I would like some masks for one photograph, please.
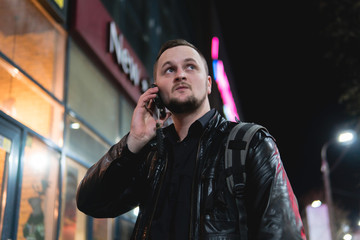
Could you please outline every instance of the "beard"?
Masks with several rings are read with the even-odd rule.
[[[206,99],[206,95],[200,99],[197,99],[193,96],[188,97],[186,101],[180,101],[176,99],[170,99],[169,104],[168,103],[166,107],[170,110],[170,112],[177,114],[190,113],[191,113],[198,109]]]

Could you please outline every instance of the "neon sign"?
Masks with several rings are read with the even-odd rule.
[[[219,39],[217,37],[213,37],[212,40],[211,53],[213,61],[213,65],[214,77],[218,87],[223,103],[224,104],[223,109],[225,116],[227,119],[232,121],[236,121],[239,117],[233,97],[228,80],[224,67],[222,60],[218,60],[219,43]]]

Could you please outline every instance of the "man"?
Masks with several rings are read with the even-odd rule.
[[[134,111],[129,134],[116,144],[94,165],[90,168],[78,188],[77,199],[78,208],[85,213],[94,217],[115,217],[139,206],[140,211],[133,233],[132,239],[150,239],[155,240],[172,239],[240,239],[238,213],[235,198],[229,191],[224,183],[224,154],[227,137],[234,124],[225,120],[216,110],[210,108],[208,96],[211,92],[212,79],[208,74],[208,67],[202,54],[191,44],[183,40],[172,40],[165,43],[160,50],[154,68],[154,77],[157,87],[148,89],[140,98]],[[262,130],[254,135],[246,162],[247,179],[245,192],[247,219],[248,239],[304,239],[303,228],[297,207],[297,203],[284,169],[277,149],[272,137]],[[154,119],[153,114],[154,106],[153,101],[159,93],[164,103],[171,113],[173,123],[164,129],[165,157],[159,158],[156,142],[156,127],[163,124],[170,114],[163,119]]]

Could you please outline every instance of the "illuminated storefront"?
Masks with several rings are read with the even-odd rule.
[[[84,215],[76,209],[75,196],[77,186],[88,168],[101,157],[110,146],[117,141],[129,130],[131,113],[142,88],[147,89],[149,82],[146,70],[128,43],[98,0],[85,1],[83,0],[73,1],[75,12],[72,23],[66,23],[68,0],[2,0],[0,4],[0,175],[1,185],[0,206],[0,239],[129,239],[136,216],[131,212],[116,219],[93,219]],[[88,26],[95,19],[97,25]]]
[[[144,1],[144,6],[137,6],[137,1],[127,0],[116,1],[96,0],[0,0],[0,178],[1,182],[0,203],[0,239],[72,239],[80,240],[102,239],[129,239],[136,217],[136,209],[115,219],[93,219],[77,211],[75,199],[76,189],[87,169],[105,153],[107,149],[129,131],[132,111],[139,96],[150,85],[149,73],[161,43],[168,39],[181,37],[195,43],[191,37],[194,25],[198,24],[196,33],[206,37],[206,30],[199,21],[191,21],[188,12],[192,9],[201,20],[207,14],[202,5],[185,10],[179,2],[175,2],[161,6],[154,0]],[[200,45],[206,56],[211,39]],[[216,80],[227,75],[218,73]],[[217,95],[212,94],[212,99],[218,102]],[[190,0],[186,1],[193,6],[197,5]],[[125,35],[131,39],[131,43],[127,41]],[[170,15],[177,10],[176,16]]]

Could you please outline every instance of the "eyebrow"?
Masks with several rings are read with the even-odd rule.
[[[161,69],[165,67],[164,66],[168,65],[172,65],[172,62],[170,61],[166,61],[163,65],[162,63]]]
[[[183,61],[186,62],[193,62],[197,63],[197,61],[193,58],[187,58]]]
[[[193,58],[188,58],[184,59],[184,61],[185,63],[189,62],[193,62],[197,63],[197,61]],[[162,64],[161,68],[165,68],[163,67],[167,65],[172,65],[173,63],[171,60],[170,61],[166,61],[166,62]]]

